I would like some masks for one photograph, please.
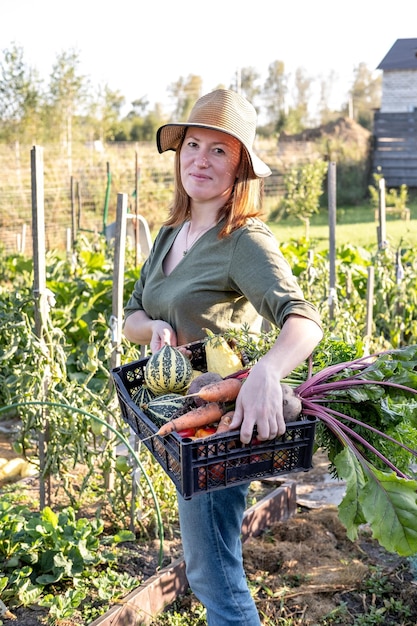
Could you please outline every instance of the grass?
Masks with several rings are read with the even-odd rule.
[[[356,207],[338,208],[336,218],[336,247],[352,244],[363,247],[372,247],[378,245],[378,224],[375,220],[373,208],[368,203]],[[386,221],[386,234],[388,243],[395,249],[400,245],[407,245],[411,247],[417,245],[417,200],[408,204],[411,211],[411,221],[405,221],[396,216],[388,215]],[[317,214],[313,215],[310,222],[309,239],[318,250],[326,250],[329,246],[329,226],[328,211],[323,209]],[[283,242],[291,240],[300,240],[306,238],[306,230],[303,222],[295,218],[288,218],[278,222],[268,222],[278,241]]]
[[[346,245],[353,245],[361,247],[372,248],[378,245],[377,223],[374,218],[374,211],[370,204],[363,204],[359,206],[337,209],[336,224],[336,247],[339,248]],[[417,199],[408,205],[411,211],[411,221],[405,221],[396,216],[388,215],[386,222],[386,232],[388,243],[395,249],[400,245],[412,247],[417,246]],[[278,242],[299,241],[306,237],[305,223],[295,217],[283,219],[279,221],[267,221]],[[309,240],[314,248],[320,251],[329,250],[329,224],[328,213],[327,209],[321,209],[319,213],[312,216],[310,223]],[[154,239],[159,228],[159,223],[152,231],[152,238]],[[266,203],[265,212],[272,211],[274,207],[270,207]]]

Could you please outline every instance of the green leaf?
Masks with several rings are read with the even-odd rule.
[[[54,513],[50,507],[47,506],[43,509],[42,514],[42,519],[45,521],[50,523],[52,527],[56,529],[58,524],[58,518],[57,514]]]
[[[364,474],[363,467],[350,449],[346,448],[334,458],[334,462],[338,475],[346,481],[346,494],[339,506],[339,518],[346,527],[348,536],[352,541],[358,537],[358,525],[367,522],[370,526],[374,537],[388,552],[394,552],[402,556],[409,556],[417,553],[417,481],[398,477],[394,472],[383,472],[368,464],[369,471]]]
[[[417,552],[417,481],[400,478],[393,472],[383,472],[371,467],[371,475],[360,493],[360,501],[364,515],[372,530],[373,535],[386,550],[397,553],[401,556],[411,556]]]
[[[134,533],[128,530],[125,529],[120,531],[114,535],[113,540],[115,544],[123,542],[135,541],[136,537]]]
[[[365,484],[365,480],[362,467],[356,457],[350,449],[347,447],[335,457],[334,462],[338,476],[346,481],[346,493],[338,508],[340,521],[345,525],[347,532],[347,537],[353,541],[358,537],[358,526],[366,521],[361,508],[359,495]]]
[[[64,572],[57,569],[56,569],[53,574],[44,574],[36,577],[36,583],[39,585],[45,586],[47,585],[51,585],[58,582],[58,581],[62,579]]]
[[[20,587],[18,595],[20,601],[24,606],[34,605],[38,603],[42,596],[42,587],[37,586],[32,584],[30,584],[21,589]]]

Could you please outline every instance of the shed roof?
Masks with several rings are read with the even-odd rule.
[[[389,51],[380,63],[377,68],[381,70],[392,70],[417,69],[417,38],[408,38],[406,39],[397,39]]]

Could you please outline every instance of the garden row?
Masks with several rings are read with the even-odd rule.
[[[2,254],[0,276],[0,397],[3,416],[20,418],[14,444],[17,453],[38,465],[41,450],[43,455],[43,474],[47,503],[50,508],[72,507],[78,517],[91,506],[103,515],[108,533],[117,533],[130,526],[138,540],[169,534],[175,515],[175,491],[160,468],[145,454],[144,458],[118,453],[117,444],[127,442],[128,430],[122,420],[109,373],[112,349],[111,311],[112,305],[113,250],[102,235],[79,234],[71,259],[61,252],[48,252],[46,259],[46,275],[50,306],[44,344],[34,334],[33,261],[21,254]],[[321,312],[327,338],[313,356],[313,369],[317,372],[332,364],[361,356],[366,349],[372,352],[417,344],[416,249],[360,249],[345,245],[336,252],[336,291],[329,307],[329,260],[327,252],[312,254],[307,242],[292,241],[282,245],[282,251],[292,266],[307,297],[315,303]],[[30,566],[37,576],[4,576],[2,597],[30,601],[26,586],[29,578],[38,590],[37,599],[48,595],[53,576],[43,561]],[[127,253],[123,299],[128,296],[140,271]],[[21,493],[9,485],[4,489],[0,504],[20,503]],[[123,340],[121,361],[127,363],[140,357],[136,347]],[[53,580],[56,598],[69,592],[71,576]],[[91,617],[91,599],[84,588],[78,609]],[[411,447],[417,448],[415,429],[409,428],[405,435]],[[374,277],[373,299],[369,302],[369,270],[372,266]],[[133,466],[139,467],[141,479],[132,481],[131,472]],[[30,565],[20,561],[13,564],[13,573]],[[255,360],[263,354],[258,345],[250,356]],[[266,350],[271,339],[266,333],[262,345]],[[247,343],[244,331],[237,340]],[[104,569],[103,562],[97,562],[96,570]],[[114,478],[110,489],[109,476]]]

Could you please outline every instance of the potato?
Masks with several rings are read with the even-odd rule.
[[[282,394],[283,398],[283,410],[284,418],[285,422],[291,422],[296,421],[299,417],[302,411],[302,403],[300,398],[294,394],[293,388],[289,385],[285,383],[281,383]]]

